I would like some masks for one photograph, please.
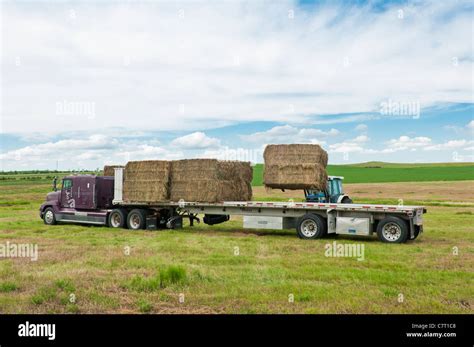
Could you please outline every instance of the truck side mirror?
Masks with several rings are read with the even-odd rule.
[[[55,191],[56,193],[57,189],[57,177],[54,177],[53,182],[53,191]]]

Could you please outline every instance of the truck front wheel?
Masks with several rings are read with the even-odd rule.
[[[120,209],[115,209],[109,214],[108,219],[108,225],[113,228],[124,228],[126,224],[126,216],[124,211]]]
[[[135,209],[131,211],[130,212],[127,217],[127,225],[129,229],[133,230],[137,230],[144,229],[146,225],[146,214],[145,210],[139,209]]]
[[[44,223],[48,225],[54,225],[57,223],[53,209],[50,207],[48,207],[44,212],[43,217]]]
[[[299,238],[306,239],[317,239],[323,237],[326,233],[326,224],[324,218],[316,214],[308,213],[299,218],[297,225],[297,233]]]
[[[408,235],[408,229],[407,225],[405,221],[397,217],[393,217],[389,216],[380,221],[377,226],[377,234],[380,241],[388,243],[403,243],[407,241]]]

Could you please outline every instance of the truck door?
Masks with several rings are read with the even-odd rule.
[[[75,209],[95,209],[95,177],[80,177],[75,180],[72,190],[73,190],[73,196],[75,200]]]
[[[65,178],[62,182],[61,197],[60,201],[61,207],[71,208],[75,208],[75,200],[73,197],[73,193],[72,189],[73,187],[73,180],[69,178]]]

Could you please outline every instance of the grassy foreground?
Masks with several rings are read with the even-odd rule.
[[[382,244],[375,239],[335,238],[310,241],[299,240],[292,230],[283,231],[243,230],[239,219],[215,226],[202,225],[177,231],[168,230],[135,232],[90,226],[71,225],[45,226],[38,216],[38,207],[51,185],[32,182],[0,182],[0,243],[37,243],[39,248],[38,261],[21,258],[0,258],[0,313],[51,313],[55,312],[82,313],[138,313],[142,312],[175,313],[474,313],[474,307],[474,207],[431,206],[425,218],[425,233],[416,241],[400,245]],[[335,242],[345,244],[358,243],[366,248],[363,262],[353,258],[325,257],[325,245]]]

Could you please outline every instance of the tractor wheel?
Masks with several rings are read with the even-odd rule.
[[[350,198],[346,196],[341,200],[342,205],[343,204],[352,204],[353,202],[354,201]]]
[[[307,213],[298,219],[297,226],[297,233],[299,238],[306,239],[316,239],[321,238],[326,235],[327,232],[325,219],[320,216],[312,213]]]

